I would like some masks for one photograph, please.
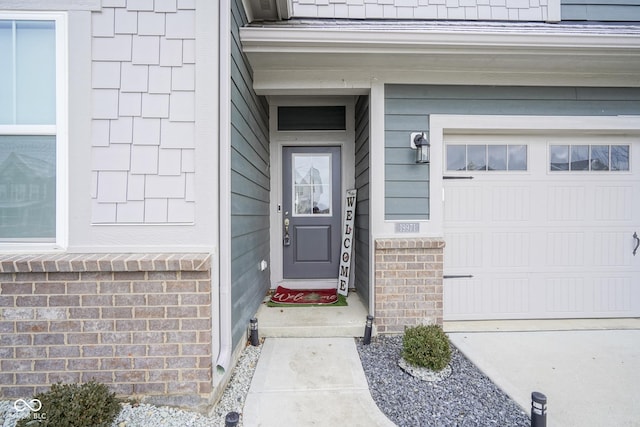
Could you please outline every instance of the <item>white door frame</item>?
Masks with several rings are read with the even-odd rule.
[[[355,96],[341,97],[333,96],[329,97],[281,96],[274,96],[269,98],[270,118],[270,167],[271,171],[270,226],[271,288],[276,287],[284,282],[283,274],[282,227],[283,220],[282,203],[282,146],[341,146],[341,201],[347,189],[355,187]],[[346,131],[277,131],[277,118],[278,106],[297,106],[345,106],[346,122]],[[338,271],[335,280],[286,280],[286,286],[301,288],[305,287],[326,288],[337,286],[337,279]]]

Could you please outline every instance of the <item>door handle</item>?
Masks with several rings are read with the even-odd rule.
[[[289,218],[285,218],[284,223],[284,229],[283,246],[290,246],[291,242],[291,240],[289,234],[289,226],[290,222]],[[288,214],[288,212],[284,214]]]
[[[640,245],[640,239],[638,236],[637,232],[634,232],[633,237],[634,238],[636,242],[635,247],[633,251],[633,255],[635,256]]]

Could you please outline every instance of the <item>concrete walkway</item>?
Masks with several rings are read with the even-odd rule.
[[[394,426],[377,407],[371,396],[355,343],[354,338],[267,338],[264,343],[243,411],[243,426],[248,427],[266,427],[345,426],[379,427]]]
[[[499,387],[530,414],[531,391],[543,392],[548,398],[548,427],[640,427],[640,319],[590,320],[462,322],[449,322],[444,326],[452,342]],[[350,330],[343,331],[334,324],[312,324],[308,311],[295,308],[261,313],[260,326],[273,324],[273,334],[266,338],[243,410],[243,423],[245,427],[361,426],[365,427],[394,426],[377,407],[371,396],[355,343]],[[359,308],[352,321],[346,322],[349,310],[323,309],[317,309],[323,322],[336,320],[343,324],[354,324],[353,328],[363,331],[364,308]],[[314,332],[332,333],[345,332],[346,337],[300,337],[305,330]],[[295,326],[291,331],[276,326],[292,316],[297,316],[290,323]],[[357,307],[356,299],[349,305]],[[280,334],[293,334],[285,338]]]
[[[465,355],[495,383],[530,414],[531,391],[539,391],[546,395],[548,402],[548,415],[547,424],[551,427],[607,427],[640,426],[640,330],[590,330],[522,332],[465,332],[449,333],[450,339]]]

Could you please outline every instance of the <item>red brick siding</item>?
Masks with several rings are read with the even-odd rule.
[[[406,326],[421,324],[442,324],[443,306],[443,257],[444,241],[439,239],[417,238],[413,239],[380,239],[375,241],[375,306],[376,330],[381,333],[402,333]]]

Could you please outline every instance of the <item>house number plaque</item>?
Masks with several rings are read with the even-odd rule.
[[[420,231],[420,223],[416,222],[404,222],[402,223],[395,223],[395,233],[419,233]]]

